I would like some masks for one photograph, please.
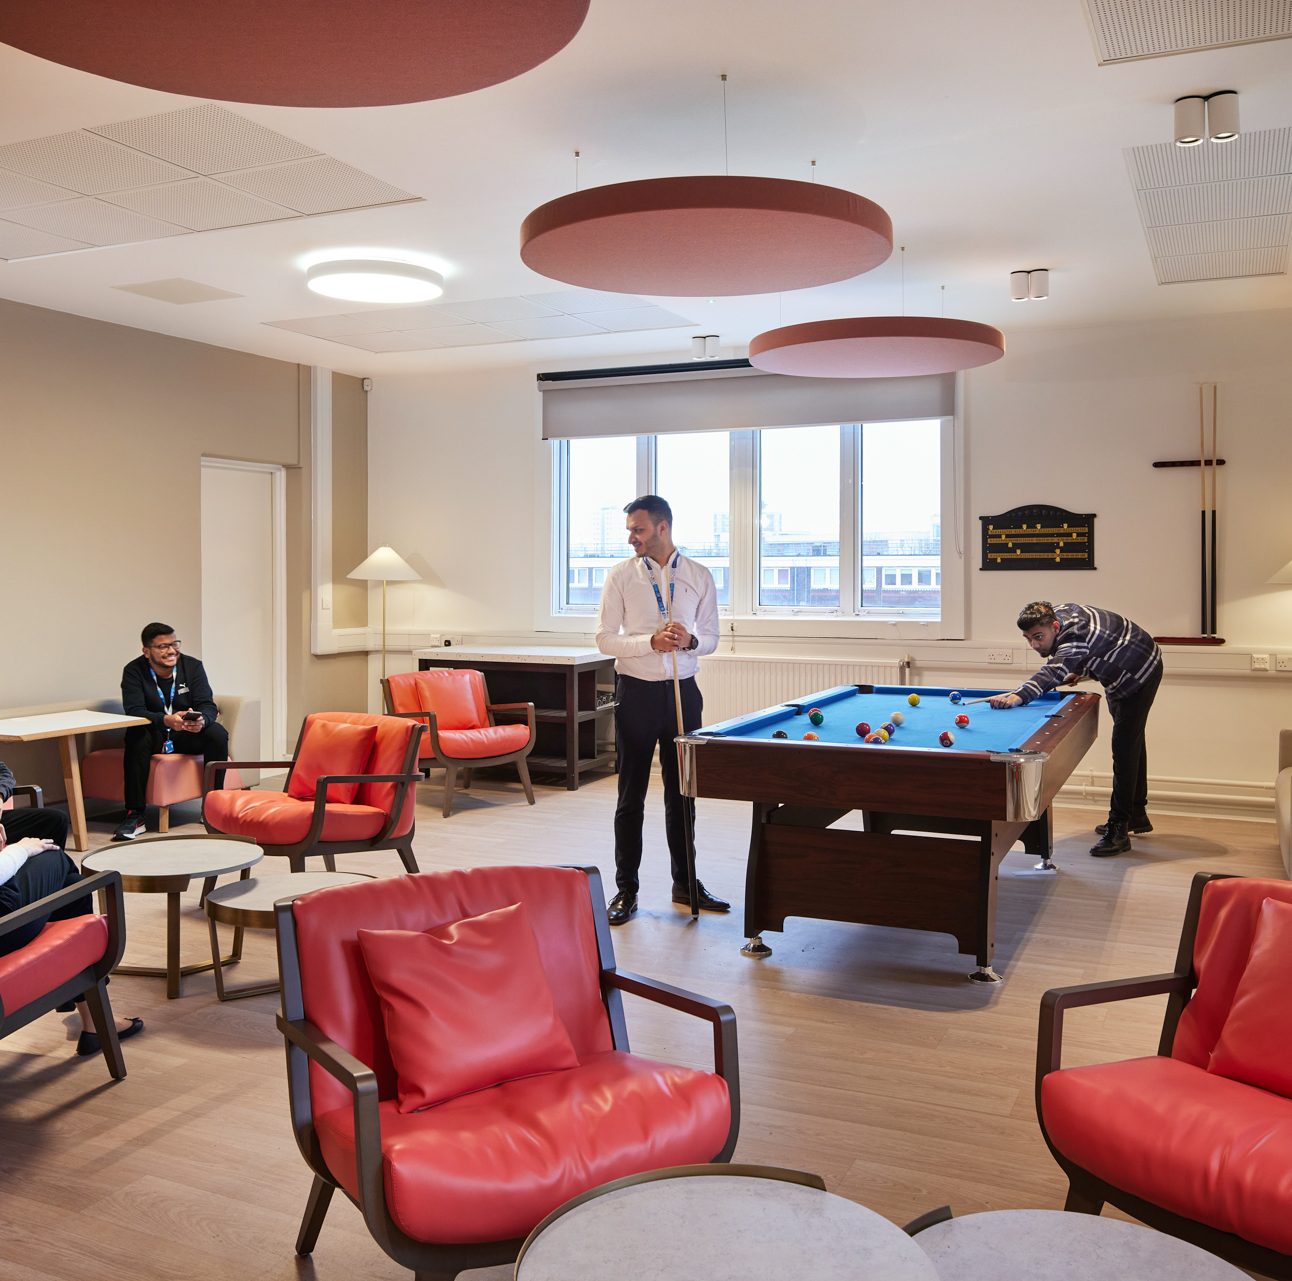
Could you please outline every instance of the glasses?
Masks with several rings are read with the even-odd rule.
[[[182,642],[177,640],[176,641],[157,644],[150,644],[148,648],[164,652],[169,651],[177,651],[180,649]]]

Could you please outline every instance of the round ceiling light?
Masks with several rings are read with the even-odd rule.
[[[530,212],[520,232],[521,258],[534,272],[570,284],[604,291],[660,296],[738,296],[798,289],[848,279],[878,266],[892,254],[892,221],[879,205],[852,192],[809,182],[740,176],[715,175],[648,179],[597,187],[562,196]]]
[[[346,0],[118,0],[108,5],[101,0],[5,0],[0,7],[0,41],[53,62],[123,82],[194,97],[270,105],[316,107],[379,106],[451,97],[509,80],[550,59],[574,38],[586,18],[590,0]]]
[[[307,286],[313,292],[332,298],[356,302],[406,304],[430,301],[443,294],[443,277],[431,269],[413,263],[375,259],[345,259],[326,262],[316,262],[307,268]]]
[[[865,317],[808,322],[767,331],[750,340],[749,363],[766,372],[809,377],[844,378],[896,377],[947,373],[985,365],[1004,356],[1004,338],[999,330],[979,322],[931,317]]]

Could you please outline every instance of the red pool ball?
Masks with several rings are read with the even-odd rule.
[[[939,736],[939,741],[942,746],[949,747],[954,744],[955,738],[951,731],[945,730]]]
[[[857,724],[855,728],[858,736],[864,739],[871,731],[871,726],[866,722],[862,721]]]
[[[970,719],[967,714],[961,713],[955,717],[955,723],[957,726],[962,728],[967,727],[970,723]]]

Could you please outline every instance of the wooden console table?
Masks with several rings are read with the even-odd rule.
[[[531,701],[536,709],[537,743],[528,761],[531,771],[562,773],[568,790],[577,790],[581,775],[589,771],[614,768],[616,754],[613,747],[613,707],[614,659],[594,649],[570,646],[504,646],[456,647],[413,650],[420,671],[436,668],[473,668],[485,673],[492,702]],[[599,688],[603,701],[598,703]]]

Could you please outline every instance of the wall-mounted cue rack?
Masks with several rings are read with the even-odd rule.
[[[980,568],[984,570],[1094,570],[1094,513],[1074,513],[1051,505],[1034,504],[1018,507],[994,516],[980,516],[982,531],[982,559]]]

